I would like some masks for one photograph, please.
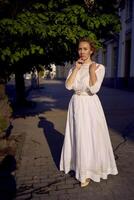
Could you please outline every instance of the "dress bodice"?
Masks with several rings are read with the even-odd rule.
[[[75,91],[80,90],[78,91],[84,92],[88,92],[90,90],[91,93],[97,93],[99,90],[104,77],[105,71],[105,69],[103,65],[102,64],[98,64],[97,63],[98,67],[95,72],[96,72],[97,79],[96,83],[92,86],[89,86],[89,78],[90,80],[89,71],[89,66],[90,68],[89,64],[83,64],[80,69],[77,73],[77,74],[73,83],[71,86],[71,87],[66,84],[66,88],[70,90],[73,89]],[[71,68],[67,77],[67,80],[71,74],[73,70],[73,68]]]
[[[78,72],[76,76],[76,80],[75,78],[73,89],[76,90],[74,91],[79,90],[83,92],[87,90],[87,83],[89,79],[89,65],[87,64],[86,64],[82,65],[82,66]]]

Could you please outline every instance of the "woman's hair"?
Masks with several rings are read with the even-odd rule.
[[[87,42],[90,46],[92,51],[93,51],[92,55],[95,53],[96,49],[94,41],[93,42],[90,38],[84,37],[82,38],[80,38],[78,42],[78,46],[81,42]]]

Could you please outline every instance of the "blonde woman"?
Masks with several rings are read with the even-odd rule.
[[[74,93],[70,101],[68,111],[66,126],[64,142],[62,149],[61,155],[60,166],[60,170],[66,173],[72,170],[75,171],[75,175],[76,179],[80,182],[81,187],[87,186],[91,180],[96,182],[100,182],[100,179],[107,179],[107,176],[110,174],[116,175],[118,173],[116,165],[112,147],[110,139],[107,125],[102,107],[99,99],[96,93],[98,92],[101,86],[104,77],[105,71],[105,67],[101,64],[95,63],[92,59],[95,49],[93,42],[87,38],[83,38],[79,40],[78,50],[79,58],[76,62],[74,67],[70,70],[65,85],[68,90],[74,90]]]

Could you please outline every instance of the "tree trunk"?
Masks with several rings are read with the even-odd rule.
[[[26,100],[25,95],[25,84],[24,80],[23,73],[17,71],[15,74],[15,78],[16,90],[16,99],[17,103],[22,104],[24,104]]]

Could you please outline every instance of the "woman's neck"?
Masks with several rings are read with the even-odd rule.
[[[88,58],[89,59],[84,60],[84,63],[82,64],[89,64],[90,65],[93,61],[92,60]]]

